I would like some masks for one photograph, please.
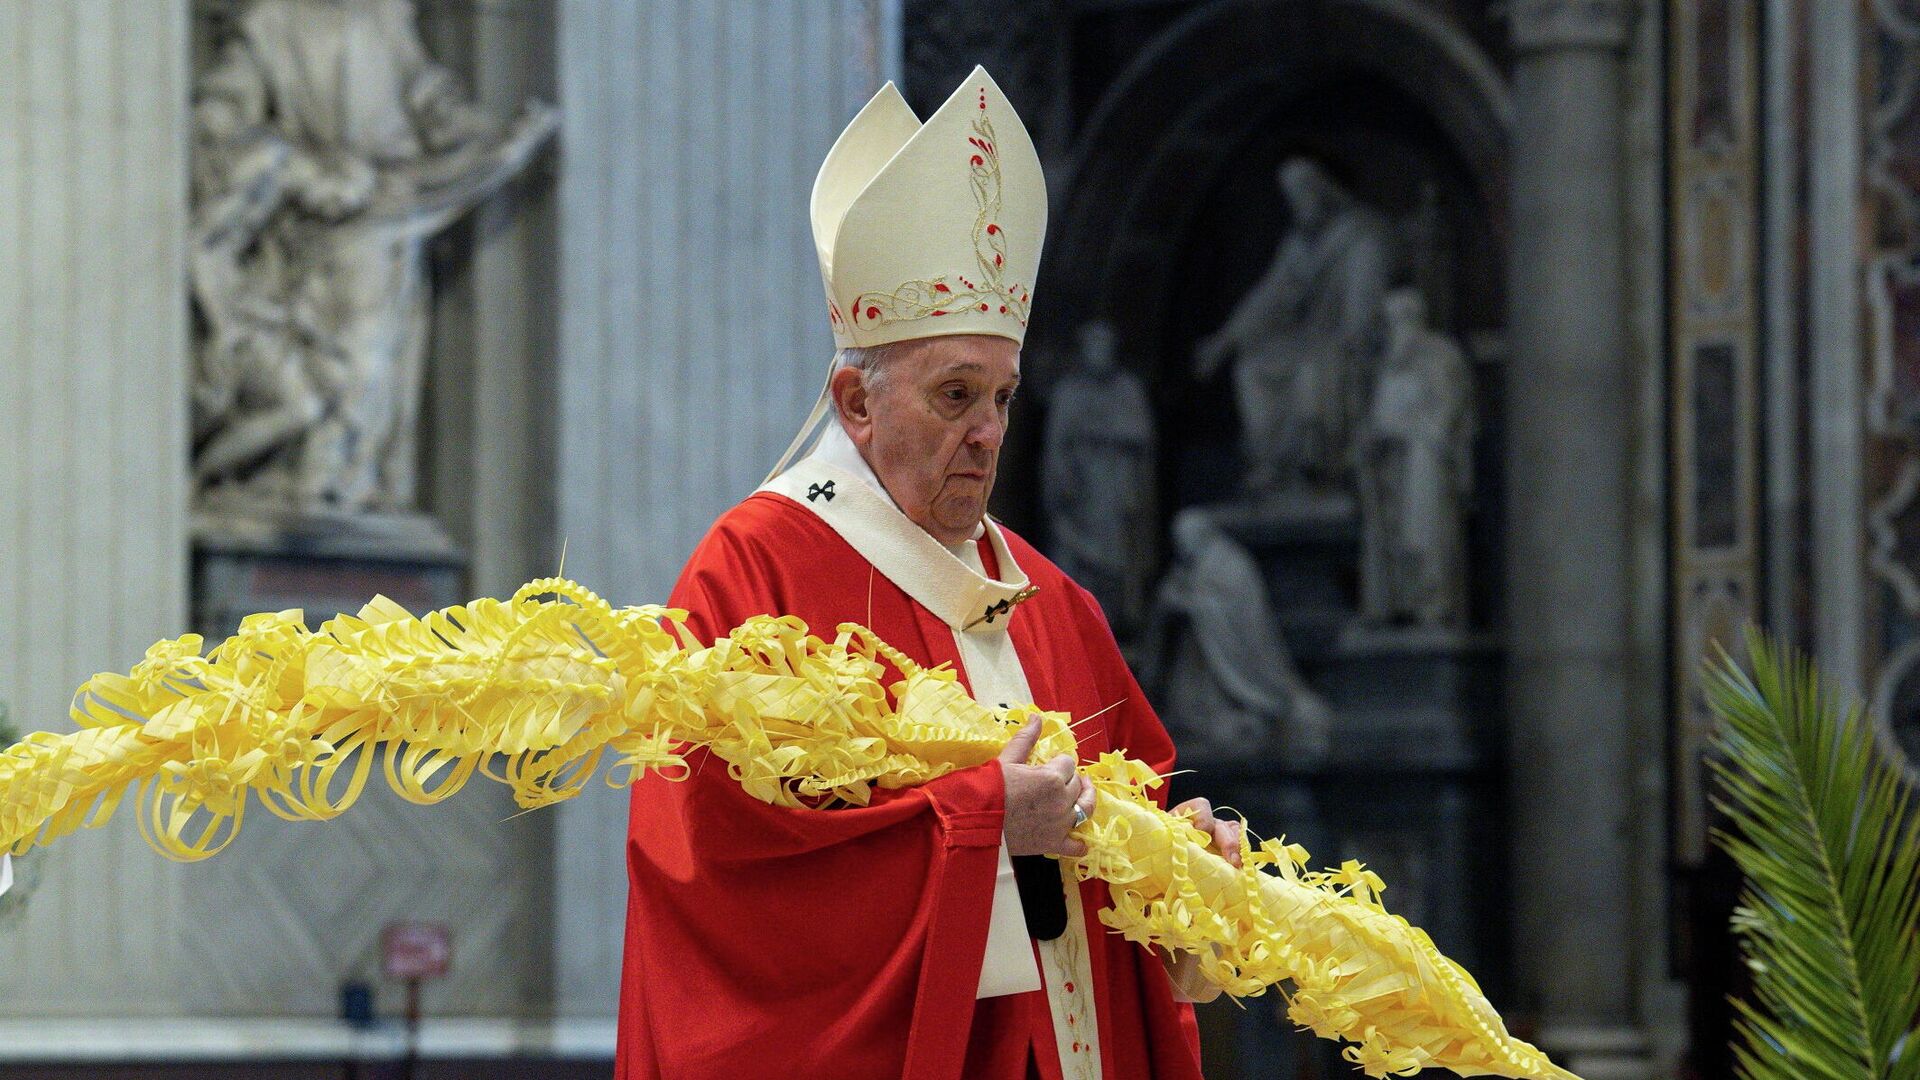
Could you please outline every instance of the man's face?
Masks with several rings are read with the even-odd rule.
[[[1019,345],[1009,339],[984,335],[957,335],[905,341],[884,362],[878,387],[870,392],[860,385],[857,372],[843,371],[836,376],[834,390],[844,424],[882,484],[907,516],[945,545],[966,541],[986,511],[1007,426],[1009,407],[1019,380]]]

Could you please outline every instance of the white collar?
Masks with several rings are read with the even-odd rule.
[[[985,632],[1004,631],[1013,607],[1036,592],[1016,562],[999,527],[985,520],[980,528],[992,547],[1001,581],[985,576],[908,518],[896,506],[867,468],[867,478],[833,461],[835,454],[817,451],[766,483],[758,490],[775,492],[802,504],[828,524],[881,573],[956,631]],[[821,441],[823,447],[831,445],[831,430]],[[842,432],[846,449],[854,449]]]
[[[836,416],[829,416],[818,441],[808,457],[826,462],[856,477],[880,494],[897,509],[897,505],[853,442]]]

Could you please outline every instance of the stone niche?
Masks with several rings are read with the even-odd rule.
[[[1004,460],[996,510],[1066,565],[1076,545],[1049,485],[1112,463],[1153,478],[1110,535],[1124,540],[1126,578],[1101,597],[1143,684],[1184,748],[1174,798],[1202,794],[1308,846],[1320,863],[1360,857],[1385,876],[1389,909],[1408,916],[1504,1001],[1507,902],[1499,886],[1507,843],[1502,804],[1502,416],[1507,97],[1495,25],[1476,6],[1332,0],[1280,0],[1206,5],[1060,4],[1048,34],[1002,31],[980,63],[1022,74],[1008,85],[1023,115],[1037,115],[1054,199],[1042,291],[1024,356],[1028,385]],[[1458,543],[1447,579],[1461,594],[1437,617],[1370,616],[1383,558],[1367,555],[1370,488],[1354,460],[1389,361],[1385,318],[1365,319],[1391,292],[1413,305],[1421,325],[1418,352],[1451,371],[1459,393]],[[1234,369],[1250,349],[1206,372],[1196,356],[1260,287],[1287,241],[1319,284],[1280,298],[1262,318],[1311,330],[1332,318],[1311,309],[1354,303],[1373,338],[1349,345],[1327,369],[1349,384],[1348,431],[1322,437],[1314,466],[1268,452],[1289,390],[1250,391]],[[1210,1075],[1342,1075],[1336,1048],[1297,1033],[1266,1000],[1202,1009]],[[1276,175],[1287,161],[1303,161],[1342,195],[1346,231],[1379,241],[1288,241],[1312,230]],[[914,38],[939,32],[907,4],[908,91],[941,85],[953,46]],[[1085,360],[1090,322],[1110,325],[1112,363]],[[1124,416],[1143,397],[1151,419],[1146,449],[1117,433],[1137,426]],[[1101,409],[1100,378],[1115,388],[1099,422],[1069,424],[1056,411]],[[1310,269],[1316,258],[1380,262],[1347,274]],[[1265,701],[1286,716],[1249,717],[1246,701]],[[1195,671],[1212,666],[1211,691],[1194,692]],[[1029,52],[1043,47],[1066,64],[1035,64]],[[1057,468],[1060,454],[1084,454],[1077,471]],[[1268,358],[1269,375],[1292,370]]]

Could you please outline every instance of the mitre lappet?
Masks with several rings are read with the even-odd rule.
[[[1023,342],[1045,233],[1048,200],[1042,166],[1030,136],[1011,103],[983,67],[977,67],[923,124],[891,81],[881,88],[846,127],[824,160],[812,189],[810,217],[836,348],[863,348],[940,335],[989,334]],[[829,411],[830,397],[824,386],[811,414],[769,478],[785,470]]]

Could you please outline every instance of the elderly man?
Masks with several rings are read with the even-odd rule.
[[[631,886],[618,1064],[620,1077],[1186,1078],[1200,1075],[1191,1001],[1191,969],[1105,932],[1094,915],[1109,902],[1104,884],[1079,881],[1053,857],[1085,852],[1072,833],[1095,798],[1068,758],[1029,762],[1035,728],[1017,733],[1000,759],[851,807],[788,810],[754,801],[711,759],[696,753],[679,783],[649,777],[635,786],[629,852]],[[975,698],[993,707],[1030,703],[1075,715],[1081,759],[1120,749],[1167,771],[1174,747],[1126,667],[1092,596],[985,513],[1020,376],[1019,355],[1045,221],[1045,191],[1036,154],[1018,118],[984,70],[977,70],[923,126],[890,84],[862,110],[831,150],[816,182],[811,212],[839,355],[796,449],[826,420],[814,450],[721,517],[689,560],[672,599],[702,636],[713,639],[754,614],[796,615],[823,634],[844,621],[866,625],[919,665],[952,664]],[[1240,831],[1197,799],[1185,809],[1237,859]]]

